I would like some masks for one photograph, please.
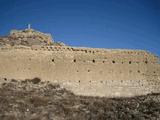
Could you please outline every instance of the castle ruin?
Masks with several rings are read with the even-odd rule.
[[[158,57],[146,51],[142,50],[113,49],[88,48],[82,47],[74,47],[58,44],[52,40],[51,34],[46,34],[36,31],[32,29],[27,29],[25,30],[13,31],[7,36],[0,38],[0,79],[19,79],[17,80],[31,79],[37,77],[41,78],[43,80],[49,81],[57,83],[79,95],[97,96],[116,97],[125,97],[148,94],[149,93],[156,93],[160,92],[160,62]]]

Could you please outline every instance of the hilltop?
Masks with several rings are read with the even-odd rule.
[[[33,29],[28,28],[30,29],[20,30],[11,30],[10,34],[6,36],[0,37],[0,46],[10,46],[21,45],[26,46],[39,45],[44,46],[55,45],[62,46],[65,44],[60,42],[55,42],[52,37],[51,34],[45,33],[40,32]]]

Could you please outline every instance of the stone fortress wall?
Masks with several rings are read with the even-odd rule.
[[[125,97],[130,96],[141,95],[151,93],[155,93],[160,92],[160,63],[158,57],[157,57],[150,53],[142,50],[105,49],[82,48],[78,47],[58,46],[34,46],[30,47],[18,46],[12,47],[4,47],[0,48],[0,74],[1,78],[14,79],[19,79],[39,77],[43,80],[47,80],[58,83],[63,86],[77,94],[81,95],[102,96],[112,97],[119,96],[123,96]]]

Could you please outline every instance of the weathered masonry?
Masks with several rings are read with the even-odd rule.
[[[84,48],[61,46],[34,46],[30,47],[18,46],[12,47],[2,47],[0,50],[0,77],[10,79],[22,79],[38,77],[43,80],[47,80],[59,83],[68,89],[73,91],[74,93],[82,95],[103,96],[111,97],[118,96],[129,96],[140,95],[155,92],[153,93],[160,92],[160,66],[159,61],[157,57],[147,52],[143,51],[133,50],[99,49]]]
[[[101,49],[77,47],[73,47],[67,46],[62,43],[53,42],[51,35],[39,32],[29,28],[24,30],[15,30],[11,32],[8,36],[4,37],[0,37],[0,80],[5,79],[17,79],[19,80],[30,79],[38,77],[44,80],[55,82],[72,91],[76,94],[83,95],[95,96],[118,97],[122,96],[125,97],[138,95],[142,95],[150,93],[156,93],[160,92],[160,61],[158,57],[148,52],[141,50],[112,49]]]

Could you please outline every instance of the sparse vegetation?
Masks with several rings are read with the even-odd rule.
[[[160,119],[160,94],[151,94],[149,95],[130,98],[103,98],[95,97],[77,96],[56,84],[52,84],[49,82],[42,82],[39,78],[35,78],[31,80],[20,81],[22,82],[13,79],[8,82],[8,80],[1,84],[0,91],[0,120],[156,120]]]

